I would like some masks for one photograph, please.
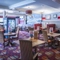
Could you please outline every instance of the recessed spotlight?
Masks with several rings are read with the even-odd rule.
[[[57,0],[51,0],[55,2]]]

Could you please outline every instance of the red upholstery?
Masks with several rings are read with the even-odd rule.
[[[53,32],[55,32],[55,24],[47,24],[47,28],[49,33],[49,29],[52,27],[53,28]]]
[[[38,26],[41,30],[42,24],[34,24],[34,29],[37,29]]]

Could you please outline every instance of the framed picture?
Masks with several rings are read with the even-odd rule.
[[[53,18],[57,18],[57,14],[53,14]]]
[[[46,20],[47,20],[51,19],[51,15],[49,14],[46,15]]]

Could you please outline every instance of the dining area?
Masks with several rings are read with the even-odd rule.
[[[22,45],[19,44],[19,45],[17,44],[13,46],[14,43],[12,43],[13,41],[10,40],[14,40],[16,33],[18,34],[19,31],[15,33],[13,33],[12,32],[10,33],[8,32],[8,33],[3,33],[4,31],[1,31],[3,34],[0,35],[4,35],[2,37],[3,38],[3,43],[2,43],[3,45],[1,45],[3,47],[1,48],[3,52],[0,53],[4,53],[2,54],[5,57],[0,59],[6,59],[7,56],[7,59],[14,59],[15,58],[15,59],[18,59],[18,56],[15,57],[10,57],[11,54],[12,54],[12,55],[16,53],[19,53],[20,54],[21,49],[23,48],[23,45],[24,47],[27,47],[23,49],[26,49],[26,48],[29,49],[28,52],[30,51],[31,48],[31,52],[32,52],[32,48],[35,47],[35,50],[38,50],[36,49],[36,46],[38,46],[40,44],[44,43],[44,41],[41,41],[33,38],[33,40],[29,39],[28,42],[26,42],[27,40],[22,40],[23,42],[22,42]],[[34,55],[34,57],[31,55],[32,57],[31,58],[35,59],[35,58],[37,59],[36,57],[38,56],[38,53],[36,52],[36,54]],[[17,45],[17,50],[19,46],[19,50],[16,51],[15,53],[13,49],[15,49],[16,46]],[[7,40],[5,41],[4,36],[7,36],[8,37]],[[23,60],[23,58],[24,56],[22,57],[22,55],[21,55],[21,58],[19,57],[19,59]],[[24,46],[24,42],[26,42],[25,44],[27,43],[28,44],[28,48],[27,45]],[[10,50],[12,50],[13,54],[11,53],[10,55],[9,52]],[[17,41],[20,41],[21,44],[21,40],[19,39]],[[29,41],[30,45],[28,44]],[[8,52],[8,55],[7,55],[7,52]],[[8,55],[9,55],[9,58],[8,58]],[[5,43],[6,41],[7,43]],[[7,44],[6,46],[5,44]],[[24,51],[22,50],[25,53]],[[27,59],[29,58],[30,59],[29,57]],[[17,37],[19,37],[17,36]],[[32,47],[30,48],[30,47]],[[22,48],[20,49],[20,48]],[[7,49],[9,49],[7,50]],[[27,52],[26,53],[27,54]],[[19,29],[18,29],[19,30]],[[14,37],[13,36],[14,36]],[[1,40],[1,39],[0,39]],[[31,43],[30,42],[31,42]],[[10,46],[11,45],[11,46]],[[20,46],[19,45],[20,45]],[[29,46],[30,46],[30,47]],[[8,50],[9,50],[9,51]],[[25,50],[26,51],[26,50]],[[22,53],[22,52],[21,52]],[[20,55],[19,56],[20,56]],[[25,58],[24,59],[25,59]]]
[[[9,46],[9,45],[13,46],[14,43],[13,42],[14,38],[15,40],[19,40],[18,39],[19,28],[16,29],[16,32],[4,32],[4,26],[1,26],[0,29],[0,43],[4,45],[4,47]]]
[[[3,33],[4,36],[6,36],[6,39],[5,40],[8,40],[8,42],[10,43],[10,40],[12,40],[13,41],[15,39],[16,40],[16,39],[18,40],[18,39],[23,39],[23,40],[28,38],[31,38],[34,37],[34,39],[40,39],[40,40],[43,40],[46,41],[46,40],[44,40],[45,39],[44,36],[42,35],[47,34],[47,38],[51,37],[50,38],[55,38],[56,39],[56,37],[60,36],[60,33],[57,33],[55,32],[55,25],[54,24],[51,24],[51,25],[53,25],[53,26],[50,26],[50,24],[49,25],[47,25],[47,28],[43,28],[41,24],[37,26],[37,25],[35,25],[36,27],[32,28],[30,27],[30,28],[28,27],[28,31],[25,30],[25,31],[21,31],[21,28],[19,27],[17,27],[15,32],[5,32],[5,33]],[[43,31],[46,31],[46,33],[43,34]],[[42,37],[42,39],[40,39],[40,36]],[[26,38],[25,36],[27,36]],[[59,42],[60,40],[58,40]],[[40,26],[38,27],[38,26]],[[58,38],[58,39],[60,39]],[[26,33],[26,34],[25,34]],[[36,36],[35,35],[36,35]]]
[[[49,49],[49,48],[53,50],[55,49],[58,49],[60,45],[60,40],[58,38],[60,36],[60,33],[50,32],[50,33],[47,31],[47,29],[42,29],[40,32],[39,30],[29,30],[29,31],[33,31],[33,35],[31,37],[30,32],[28,32],[29,33],[29,37],[28,38],[24,37],[24,39],[22,39],[23,38],[23,35],[22,34],[24,34],[26,32],[22,33],[22,31],[20,30],[20,28],[17,29],[16,32],[8,32],[8,33],[3,33],[3,38],[5,36],[9,37],[7,38],[7,40],[5,41],[3,40],[3,43],[8,42],[6,43],[7,45],[5,45],[3,44],[4,49],[2,48],[1,49],[3,49],[4,52],[5,52],[5,59],[7,57],[7,59],[18,59],[19,58],[19,60],[23,60],[26,59],[24,56],[24,53],[28,54],[27,53],[30,54],[29,51],[32,53],[33,50],[33,54],[34,56],[30,55],[31,57],[30,58],[32,58],[32,59],[38,59],[38,57],[41,57],[39,56],[39,51],[40,53],[43,53],[43,52],[40,52],[40,49],[43,49],[43,50],[41,50],[42,51],[44,50],[44,48]],[[39,35],[42,35],[43,37],[42,37],[44,40],[38,38]],[[22,38],[19,38],[19,36],[22,36]],[[9,52],[13,52],[11,54]],[[27,59],[29,58],[29,55]],[[22,52],[23,54],[21,55]],[[24,35],[25,37],[26,35]],[[26,49],[28,50],[26,51]],[[8,55],[10,56],[8,57]],[[8,51],[8,54],[7,51]],[[7,50],[7,49],[9,49]],[[3,54],[4,55],[4,53]],[[23,56],[21,57],[21,56]],[[15,42],[14,41],[15,41]],[[13,42],[14,42],[14,43]],[[21,43],[22,43],[22,44]],[[21,44],[21,45],[20,45]],[[30,45],[29,44],[30,44]],[[4,50],[5,50],[5,51]],[[9,51],[8,50],[9,50]],[[25,51],[25,52],[24,52]],[[23,52],[24,52],[24,53]],[[14,54],[15,54],[15,55]],[[6,56],[7,55],[7,56]],[[27,56],[27,55],[26,56]],[[23,59],[24,58],[24,59]],[[40,58],[39,58],[40,59]],[[43,59],[43,58],[42,59]]]
[[[6,38],[5,39],[3,38],[4,40],[3,41],[4,43],[3,43],[5,47],[5,45],[8,46],[11,45],[11,46],[14,46],[13,40],[21,40],[22,39],[22,40],[29,39],[29,40],[33,40],[33,38],[37,40],[41,40],[41,41],[44,41],[48,43],[49,42],[50,43],[52,40],[53,44],[56,43],[56,45],[60,46],[60,39],[59,38],[60,38],[60,33],[56,33],[56,32],[54,32],[54,30],[51,27],[50,30],[48,29],[49,27],[47,29],[46,28],[44,29],[44,28],[40,27],[36,30],[36,29],[33,29],[31,30],[31,29],[28,29],[29,31],[28,33],[26,33],[27,31],[21,31],[20,27],[17,27],[16,32],[6,32],[5,34],[4,31],[2,32],[4,37],[5,36]],[[5,44],[5,42],[8,42]],[[26,38],[25,36],[27,36]],[[41,37],[43,38],[41,39]],[[31,32],[33,32],[31,33]],[[49,30],[49,31],[48,31]],[[26,33],[26,34],[25,33]],[[25,34],[25,35],[24,34]],[[23,37],[24,36],[24,37]],[[56,42],[55,41],[56,41]]]

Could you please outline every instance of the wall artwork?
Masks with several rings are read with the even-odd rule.
[[[51,19],[51,15],[49,14],[46,15],[46,20],[50,20]]]
[[[57,18],[57,14],[53,14],[53,18]]]

